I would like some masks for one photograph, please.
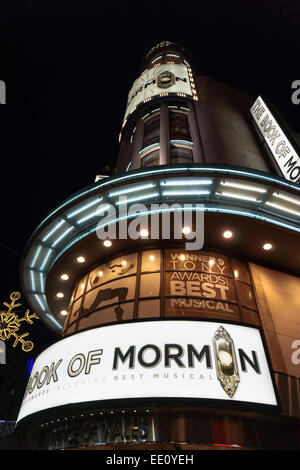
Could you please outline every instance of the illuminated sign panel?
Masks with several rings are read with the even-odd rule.
[[[128,100],[124,120],[125,121],[130,113],[132,113],[138,105],[162,94],[182,94],[185,96],[193,97],[193,93],[190,81],[188,69],[186,66],[178,64],[163,64],[158,66],[148,69],[135,81],[128,95]]]
[[[300,184],[300,158],[299,156],[291,144],[261,97],[259,96],[251,108],[250,112],[261,134],[264,139],[284,177],[288,180]]]
[[[166,320],[110,325],[82,332],[59,341],[40,354],[36,360],[25,393],[18,420],[38,411],[73,403],[107,400],[139,398],[157,398],[164,397],[224,400],[263,404],[276,406],[277,402],[269,369],[259,329],[234,324],[205,321]]]

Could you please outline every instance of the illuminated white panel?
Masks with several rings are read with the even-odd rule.
[[[254,103],[250,110],[250,112],[256,124],[258,129],[272,154],[277,165],[280,169],[284,177],[288,180],[300,184],[300,158],[274,117],[261,97],[259,96]]]
[[[228,402],[240,402],[278,406],[267,358],[259,329],[258,328],[220,322],[167,320],[111,325],[92,329],[60,340],[38,355],[31,373],[29,385],[26,391],[17,421],[43,410],[76,403],[137,398],[184,398],[222,400]],[[38,380],[32,380],[50,364],[55,364],[55,384],[43,382],[37,391]],[[232,396],[224,388],[221,375],[223,369],[226,373],[227,386],[232,375],[237,378]],[[221,348],[225,341],[227,346],[226,362],[222,365]],[[227,339],[218,344],[219,336],[224,330],[231,342]],[[190,348],[191,344],[195,351],[192,362]],[[180,357],[180,361],[173,360],[172,353]],[[228,367],[228,355],[233,366]],[[140,380],[129,380],[133,375]],[[200,350],[203,354],[199,360]],[[47,393],[42,393],[45,387]]]
[[[129,114],[131,114],[136,108],[140,104],[162,94],[179,94],[179,96],[193,96],[190,80],[187,67],[185,65],[177,64],[163,64],[156,67],[148,69],[135,81],[128,95],[128,99],[127,106],[124,117],[124,123],[127,119]],[[172,84],[166,88],[161,86],[159,79],[160,75],[166,72],[172,74],[173,78]]]

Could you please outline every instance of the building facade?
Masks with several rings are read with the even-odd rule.
[[[28,447],[36,449],[282,449],[299,447],[300,391],[300,335],[299,318],[300,296],[299,240],[300,222],[300,168],[295,139],[260,96],[256,99],[206,76],[195,76],[190,55],[179,45],[166,41],[152,48],[145,58],[140,75],[131,87],[119,137],[120,151],[115,174],[109,177],[97,176],[95,183],[72,196],[53,211],[39,226],[26,247],[21,272],[24,292],[29,303],[49,327],[61,334],[61,339],[40,354],[33,367],[18,418],[17,430]]]

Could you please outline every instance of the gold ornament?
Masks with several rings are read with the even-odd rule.
[[[25,321],[30,324],[33,324],[33,318],[40,319],[35,313],[30,314],[30,310],[27,310],[21,319],[13,310],[18,307],[22,305],[21,303],[15,303],[20,299],[21,295],[19,292],[12,292],[10,296],[11,301],[10,303],[4,302],[2,303],[9,309],[6,311],[0,311],[0,339],[5,341],[10,339],[13,336],[15,339],[13,346],[15,348],[19,341],[22,345],[22,349],[24,352],[28,352],[32,350],[34,346],[34,342],[27,340],[23,339],[30,334],[27,332],[20,335],[17,333],[21,326],[21,322]]]

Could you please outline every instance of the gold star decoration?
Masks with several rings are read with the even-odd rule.
[[[30,314],[30,310],[26,310],[24,316],[20,318],[13,310],[22,305],[21,303],[16,303],[22,295],[18,292],[12,292],[10,296],[11,303],[3,302],[3,304],[9,309],[5,311],[3,310],[0,311],[0,339],[5,341],[10,339],[11,337],[15,338],[13,345],[14,348],[20,342],[22,345],[22,349],[24,352],[28,352],[32,350],[34,346],[34,342],[27,340],[23,339],[30,334],[26,332],[20,335],[16,333],[19,331],[22,322],[26,322],[33,325],[33,318],[38,319],[40,318],[34,313]]]

